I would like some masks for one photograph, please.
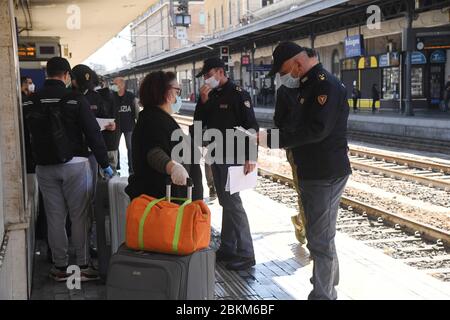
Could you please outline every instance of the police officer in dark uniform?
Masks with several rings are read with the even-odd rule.
[[[293,114],[294,128],[275,130],[259,131],[259,141],[261,146],[291,148],[296,165],[302,201],[305,213],[307,245],[314,262],[312,282],[314,287],[308,299],[337,299],[335,287],[339,280],[338,260],[334,241],[336,229],[336,222],[340,199],[351,171],[348,155],[348,147],[346,135],[349,110],[345,87],[339,80],[322,67],[314,50],[301,47],[291,42],[283,42],[278,45],[273,54],[273,67],[269,75],[280,74],[281,83],[297,84],[299,92],[297,108]]]
[[[256,169],[256,154],[252,156],[247,145],[245,154],[227,154],[226,145],[233,142],[226,139],[226,130],[237,126],[258,131],[259,127],[256,121],[251,99],[247,92],[232,82],[226,75],[224,63],[220,58],[211,58],[206,60],[200,73],[195,76],[205,78],[205,85],[200,88],[200,98],[195,108],[194,121],[200,121],[208,129],[217,129],[223,134],[224,146],[216,145],[216,149],[223,148],[223,159],[216,158],[216,162],[211,165],[216,190],[220,203],[223,208],[223,214],[221,236],[221,245],[216,254],[217,261],[227,261],[227,268],[233,270],[241,270],[249,268],[255,265],[255,259],[252,239],[248,221],[239,193],[231,195],[229,191],[225,191],[229,167],[235,165],[244,165],[244,171],[246,175]]]
[[[68,250],[69,246],[68,239],[65,228],[67,213],[71,221],[71,241],[76,252],[76,264],[81,268],[81,281],[98,280],[98,272],[90,264],[90,255],[87,249],[88,237],[87,227],[88,208],[93,187],[90,167],[88,158],[89,154],[88,147],[91,149],[104,173],[111,176],[112,170],[109,165],[105,146],[98,124],[89,109],[89,104],[83,96],[66,88],[70,82],[70,64],[66,59],[59,57],[54,57],[47,62],[47,79],[42,90],[33,95],[30,100],[24,104],[24,115],[30,135],[24,139],[30,139],[35,163],[38,182],[42,192],[47,216],[48,234],[48,240],[54,265],[50,272],[50,276],[57,281],[65,281],[70,275],[66,272],[69,262]]]

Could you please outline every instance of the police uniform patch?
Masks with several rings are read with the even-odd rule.
[[[321,95],[317,97],[318,103],[323,106],[326,103],[327,99],[327,95]]]
[[[325,81],[326,77],[324,73],[320,73],[318,76],[319,80],[323,81],[324,79]]]
[[[90,74],[88,73],[85,74],[85,78],[88,82],[90,79]]]
[[[241,87],[237,86],[236,85],[236,90],[240,92],[242,92],[242,91]]]
[[[250,100],[249,102],[248,100],[244,102],[244,105],[248,108],[252,107],[251,106]]]

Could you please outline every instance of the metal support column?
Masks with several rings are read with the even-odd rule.
[[[254,46],[251,50],[251,73],[250,78],[251,84],[250,86],[252,91],[250,94],[250,95],[252,98],[253,104],[256,108],[257,104],[257,102],[256,98],[254,82],[255,82],[254,74],[255,56],[255,49],[256,51],[255,44]]]
[[[195,59],[193,62],[193,68],[192,75],[193,87],[194,99],[196,102],[197,98],[197,80],[195,76],[196,75],[195,66]]]
[[[402,48],[406,51],[405,72],[405,79],[404,77],[405,85],[405,116],[414,116],[414,113],[411,98],[411,60],[413,43],[412,34],[412,23],[414,16],[414,5],[413,1],[407,1],[408,6],[406,15],[407,23],[407,27],[404,33],[406,48]]]

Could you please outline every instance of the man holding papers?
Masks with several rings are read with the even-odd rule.
[[[257,132],[259,128],[256,121],[253,108],[249,94],[239,86],[235,85],[226,75],[225,66],[222,60],[218,58],[212,58],[206,60],[201,71],[196,77],[204,76],[205,85],[200,88],[201,96],[196,106],[194,117],[194,121],[202,121],[202,125],[209,129],[214,129],[222,134],[223,142],[215,141],[215,150],[216,162],[211,166],[219,202],[223,208],[223,212],[220,249],[216,253],[216,261],[227,261],[226,267],[231,270],[243,270],[255,266],[255,260],[252,240],[247,216],[238,192],[232,194],[226,190],[226,186],[230,169],[240,164],[241,174],[247,175],[256,170],[256,151],[251,159],[248,145],[243,152],[231,152],[226,146],[237,139],[228,137],[226,132],[233,131],[235,127],[240,126],[247,130],[252,129]],[[223,156],[218,155],[222,150]]]
[[[261,146],[268,147],[278,146],[282,148],[291,148],[297,171],[300,193],[306,219],[306,228],[307,246],[314,262],[312,282],[313,290],[309,295],[309,299],[322,299],[333,300],[337,298],[335,287],[339,281],[339,267],[334,240],[336,231],[336,222],[340,199],[351,171],[348,155],[348,148],[346,134],[349,111],[345,87],[338,79],[323,68],[314,49],[301,47],[291,42],[283,42],[278,45],[273,54],[273,66],[269,75],[280,74],[280,79],[285,86],[298,89],[298,103],[292,115],[294,125],[286,129],[281,128],[278,133],[279,139],[275,138],[276,130],[259,131],[259,141]]]

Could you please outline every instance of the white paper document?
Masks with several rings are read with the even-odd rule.
[[[257,168],[249,174],[245,175],[244,172],[244,166],[233,166],[229,167],[226,186],[224,191],[228,191],[232,194],[245,190],[255,188],[257,183]]]
[[[100,127],[101,132],[102,131],[105,130],[105,127],[115,122],[115,119],[100,118],[96,118],[97,121]]]
[[[256,139],[257,137],[256,133],[253,133],[246,129],[241,126],[237,126],[233,128],[243,133],[247,136],[251,138]]]

